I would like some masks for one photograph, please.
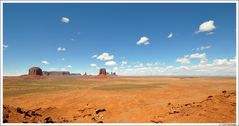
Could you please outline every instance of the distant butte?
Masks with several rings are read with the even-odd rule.
[[[42,69],[41,69],[38,67],[31,67],[29,70],[28,75],[31,76],[42,76],[43,74]]]
[[[101,68],[99,71],[99,75],[107,75],[106,69],[105,68]]]
[[[38,67],[32,67],[29,69],[28,76],[30,77],[39,77],[54,76],[92,76],[90,75],[89,75],[85,72],[83,75],[79,73],[71,73],[68,71],[42,71],[42,69]],[[116,72],[110,72],[110,73],[106,71],[106,68],[102,68],[98,70],[100,71],[99,72],[98,76],[95,77],[105,78],[106,76],[106,78],[114,76],[118,76],[116,74]],[[21,75],[23,76],[27,76],[28,75]]]

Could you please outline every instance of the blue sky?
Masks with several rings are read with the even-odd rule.
[[[156,3],[158,4],[132,3],[111,4],[103,3],[98,4],[76,3],[45,3],[37,4],[17,3],[5,3],[3,10],[3,34],[4,52],[3,71],[4,75],[18,75],[26,73],[31,66],[37,66],[47,71],[56,70],[67,70],[73,73],[81,73],[86,72],[92,74],[97,74],[99,68],[105,67],[109,72],[114,71],[121,75],[203,75],[214,76],[235,75],[236,71],[236,6],[232,3],[218,3],[206,4],[200,3],[188,4],[186,3],[176,4]]]

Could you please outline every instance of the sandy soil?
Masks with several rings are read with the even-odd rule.
[[[236,79],[231,77],[226,78],[210,77],[202,77],[198,78],[186,77],[125,77],[103,78],[98,78],[88,77],[90,78],[74,77],[69,80],[65,78],[59,81],[60,78],[45,78],[28,82],[21,78],[11,78],[4,78],[4,96],[3,100],[4,106],[4,118],[5,122],[17,122],[21,123],[34,122],[61,122],[84,123],[236,123]],[[48,85],[50,87],[45,90],[45,89]]]

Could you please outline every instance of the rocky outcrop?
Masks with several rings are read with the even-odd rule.
[[[111,72],[112,77],[113,76],[116,76],[116,72]]]
[[[52,76],[66,76],[70,75],[70,72],[68,71],[48,71],[50,72],[45,72],[45,75]]]
[[[72,73],[69,75],[74,76],[82,76],[82,74],[80,73]]]
[[[105,68],[101,68],[99,71],[99,75],[107,75],[106,69]]]
[[[42,108],[38,108],[33,110],[29,110],[18,107],[15,108],[15,107],[7,105],[3,105],[3,123],[54,123],[54,122],[51,117],[48,116],[48,114],[43,114],[47,112],[48,113],[55,109],[51,107],[43,109]]]
[[[174,122],[181,123],[186,120],[190,120],[190,122],[198,123],[202,123],[209,122],[210,119],[210,123],[219,123],[217,122],[224,123],[231,123],[235,122],[236,118],[236,92],[234,91],[228,91],[224,90],[223,89],[222,94],[212,96],[212,95],[206,96],[208,97],[204,100],[197,102],[193,102],[181,104],[168,102],[166,108],[169,110],[165,113],[161,113],[157,115],[154,115],[152,119],[150,121],[154,123],[162,123],[166,122],[169,123]],[[197,119],[200,118],[200,120]]]
[[[38,67],[33,67],[29,69],[28,75],[33,76],[31,75],[35,76],[33,75],[37,76],[36,75],[40,76],[43,75],[42,69]]]
[[[45,71],[43,71],[43,75],[46,76],[50,75],[49,74],[49,72]]]
[[[55,113],[62,112],[59,108],[53,107],[42,108],[28,109],[18,107],[7,105],[3,105],[3,123],[65,123],[86,122],[99,123],[103,123],[104,121],[104,115],[106,111],[106,109],[104,108],[97,108],[93,106],[88,106],[88,103],[86,107],[78,108],[80,109],[74,113],[73,117],[62,117],[62,115],[60,115],[60,117]]]

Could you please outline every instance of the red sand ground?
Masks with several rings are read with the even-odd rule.
[[[131,77],[123,77],[107,78],[102,81],[101,78],[87,78],[75,77],[80,82],[73,85],[76,86],[84,84],[82,80],[86,83],[84,88],[78,89],[43,92],[39,92],[26,94],[22,94],[11,96],[4,96],[4,120],[7,122],[16,122],[20,123],[33,122],[52,122],[91,123],[236,123],[236,78],[187,78],[165,77],[157,77],[151,78],[143,77],[139,78]],[[118,84],[126,85],[130,83],[134,84],[136,82],[146,87],[136,88],[131,86],[121,90],[122,87],[116,87],[120,89],[108,88],[106,87]],[[8,86],[7,81],[11,80],[11,78],[4,78],[4,90],[14,90],[12,86]],[[154,85],[156,82],[164,83],[166,84],[159,87],[161,88],[147,87],[148,84]],[[70,84],[66,84],[63,86],[71,86]]]

